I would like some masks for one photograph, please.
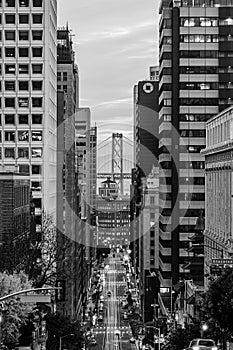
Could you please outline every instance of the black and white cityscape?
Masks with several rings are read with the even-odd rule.
[[[233,0],[148,0],[144,3],[130,0],[117,2],[86,0],[0,0],[0,277],[0,350],[233,350]]]

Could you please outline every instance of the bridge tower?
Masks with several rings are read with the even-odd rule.
[[[122,195],[124,192],[123,181],[124,177],[123,172],[123,134],[121,133],[113,133],[112,136],[112,179],[118,184],[120,192]]]

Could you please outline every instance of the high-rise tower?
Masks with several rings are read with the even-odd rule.
[[[57,24],[57,0],[2,0],[0,4],[1,57],[1,98],[0,149],[0,171],[16,171],[29,174],[37,217],[37,231],[41,231],[41,213],[42,209],[56,218],[56,152],[57,142],[56,138],[57,120],[57,81],[56,77],[57,71],[57,52],[56,48]]]
[[[159,158],[160,166],[160,271],[163,285],[169,287],[177,283],[179,279],[185,278],[192,279],[197,285],[203,285],[203,257],[193,252],[191,242],[196,230],[196,223],[201,211],[204,207],[205,194],[204,189],[204,157],[199,153],[205,146],[205,123],[208,119],[233,103],[233,67],[232,63],[233,51],[233,0],[217,0],[162,0],[160,8],[160,95],[159,99],[160,109],[159,116],[160,154]]]

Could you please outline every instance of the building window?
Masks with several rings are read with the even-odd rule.
[[[43,15],[41,14],[34,14],[32,15],[33,19],[33,24],[42,24]]]
[[[19,108],[28,108],[29,106],[29,98],[25,97],[22,97],[18,98],[18,104]]]
[[[13,47],[11,48],[5,48],[5,57],[10,58],[15,57],[15,48]]]
[[[42,57],[43,52],[43,48],[41,47],[36,47],[32,48],[32,53],[33,57]]]
[[[150,203],[152,206],[155,202],[155,198],[152,196],[150,196]]]
[[[15,74],[15,64],[5,64],[5,73],[8,74]]]
[[[18,131],[18,141],[24,142],[28,142],[29,140],[29,131],[27,130],[23,131]]]
[[[42,89],[42,81],[32,81],[32,90],[37,91],[41,91]]]
[[[42,187],[42,186],[41,182],[37,181],[32,181],[31,187],[32,191],[41,191]]]
[[[42,64],[32,64],[32,73],[35,74],[42,74],[43,67]]]
[[[15,14],[5,14],[5,23],[8,24],[15,24]]]
[[[28,74],[29,72],[29,66],[28,65],[24,65],[20,64],[19,67],[19,74]]]
[[[5,148],[5,158],[13,158],[14,160],[15,156],[15,149],[13,148]]]
[[[11,142],[15,142],[15,132],[13,131],[6,131],[5,134],[5,141]]]
[[[32,131],[32,141],[39,142],[37,141],[42,141],[42,131]]]
[[[27,49],[29,48],[24,48],[20,47],[19,50],[19,57],[28,57],[29,50]]]
[[[15,41],[15,31],[5,31],[5,40],[10,40]]]
[[[33,97],[32,100],[32,107],[37,108],[41,108],[42,106],[43,101],[42,97]]]
[[[15,91],[15,81],[5,81],[5,90],[8,91]]]
[[[42,7],[42,0],[33,0],[33,7]]]
[[[42,156],[42,148],[32,148],[32,158],[41,158]]]
[[[42,114],[33,114],[32,117],[32,124],[42,124]]]
[[[61,80],[61,72],[58,72],[57,75],[57,80]]]
[[[6,2],[6,6],[9,7],[15,7],[15,0],[5,0]]]
[[[21,164],[20,166],[19,164],[19,173],[22,173],[29,174],[29,165],[25,164]]]
[[[10,124],[14,125],[15,123],[15,115],[13,114],[6,114],[5,117],[5,124]]]
[[[39,165],[33,165],[31,166],[32,172],[33,175],[37,175],[41,174],[41,166]]]
[[[68,79],[67,72],[63,72],[63,81],[67,81]]]
[[[5,107],[8,108],[15,108],[15,99],[13,98],[5,98]]]
[[[36,41],[38,40],[42,40],[43,34],[44,33],[40,30],[36,30],[38,31],[32,31],[32,39]]]
[[[29,85],[28,81],[19,81],[19,90],[28,91],[29,87]]]
[[[18,120],[19,124],[28,124],[28,115],[26,114],[20,114],[22,115],[18,115]]]
[[[19,148],[18,151],[18,157],[20,158],[24,158],[28,159],[29,157],[29,149],[27,148]]]
[[[19,40],[21,40],[28,41],[29,39],[29,32],[27,31],[19,31]]]
[[[29,0],[19,0],[19,6],[22,7],[28,7],[29,5]]]
[[[28,24],[29,22],[29,15],[27,14],[19,14],[19,24]]]

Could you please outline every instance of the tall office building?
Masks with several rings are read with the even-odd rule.
[[[149,78],[139,82],[134,87],[133,93],[134,103],[134,138],[135,142],[134,149],[134,158],[135,168],[132,174],[131,197],[133,199],[130,204],[131,206],[131,255],[136,271],[139,269],[139,262],[142,258],[140,252],[143,242],[138,218],[142,209],[142,180],[147,178],[155,166],[158,166],[158,151],[159,147],[158,134],[158,125],[159,121],[158,114],[158,102],[159,92],[158,71],[158,67],[150,67]]]
[[[198,285],[203,285],[203,258],[196,255],[192,252],[192,238],[195,234],[197,220],[204,205],[205,196],[204,159],[200,152],[205,146],[205,123],[208,119],[233,103],[233,67],[232,63],[233,49],[232,39],[233,29],[233,0],[162,0],[160,7],[160,75],[159,118],[160,154],[159,158],[161,174],[160,179],[160,269],[162,285],[169,288],[183,278],[192,279]]]
[[[221,258],[232,260],[233,252],[233,212],[232,208],[233,200],[233,192],[232,181],[233,177],[232,166],[233,156],[232,152],[233,144],[233,105],[231,107],[223,111],[209,120],[206,125],[206,148],[201,152],[205,155],[206,169],[206,199],[205,203],[206,213],[206,222],[204,238],[205,240],[204,254],[205,258],[205,276],[211,273],[215,275],[212,259],[216,259],[218,265],[218,258],[220,261],[219,266],[215,266],[215,269],[222,268]],[[208,287],[209,280],[205,279],[205,287]]]
[[[10,171],[29,174],[36,212],[37,232],[41,231],[41,210],[44,210],[56,219],[56,155],[57,139],[56,135],[57,123],[57,78],[57,50],[56,46],[57,24],[57,0],[2,0],[0,4],[1,57],[1,98],[0,149],[0,171],[5,172]]]

